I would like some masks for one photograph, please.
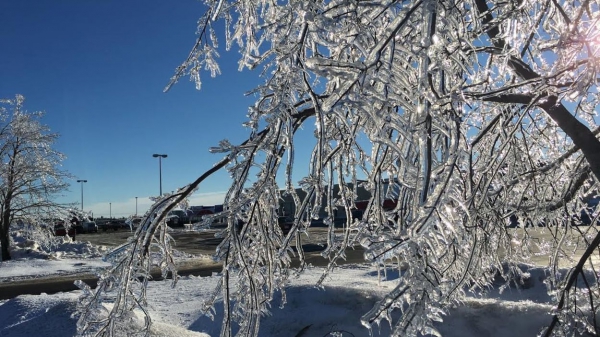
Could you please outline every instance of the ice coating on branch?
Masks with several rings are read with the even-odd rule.
[[[510,2],[471,0],[461,3],[428,0],[396,1],[294,1],[288,2],[207,0],[208,13],[199,20],[199,41],[173,79],[189,74],[199,85],[202,70],[217,76],[217,40],[212,21],[225,20],[225,48],[238,46],[240,69],[263,76],[261,84],[249,92],[257,98],[244,125],[250,128],[248,140],[238,145],[223,140],[209,152],[227,154],[211,170],[226,168],[231,179],[225,201],[225,212],[205,220],[204,227],[217,218],[228,225],[217,236],[222,239],[213,258],[223,263],[222,282],[202,309],[214,313],[216,301],[226,301],[221,335],[257,336],[261,317],[268,312],[275,293],[284,293],[287,282],[307,266],[301,243],[315,221],[327,226],[326,246],[321,254],[329,264],[317,286],[322,286],[346,256],[347,250],[361,246],[366,262],[398,268],[398,286],[361,318],[371,332],[374,324],[391,324],[393,336],[439,335],[433,324],[440,321],[449,307],[460,304],[465,291],[483,291],[500,277],[508,283],[525,278],[518,264],[541,251],[549,257],[551,273],[561,263],[571,263],[574,276],[554,275],[547,287],[556,298],[555,335],[568,335],[575,330],[596,331],[584,315],[598,300],[598,275],[583,273],[577,263],[564,258],[578,247],[584,251],[591,246],[581,265],[597,257],[598,231],[595,226],[574,226],[597,221],[597,212],[587,206],[597,198],[599,171],[590,164],[600,149],[598,142],[597,43],[597,2],[533,1]],[[147,249],[155,249],[164,271],[175,268],[169,259],[170,242],[160,217],[175,201],[167,197],[156,200],[155,211],[147,216],[131,244],[109,255],[118,267],[103,281],[104,289],[119,290],[120,305],[111,313],[114,317],[143,301],[144,278],[152,264]],[[532,225],[553,232],[551,241],[537,243],[528,232]],[[291,229],[283,231],[279,219],[293,222]],[[586,141],[572,140],[582,134]]]

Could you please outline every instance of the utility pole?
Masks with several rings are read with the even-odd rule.
[[[81,209],[83,212],[83,184],[88,182],[86,181],[88,180],[77,180],[78,183],[81,183]]]
[[[167,158],[167,154],[153,154],[154,159],[155,158],[159,158],[159,186],[160,196],[162,196],[162,168],[161,161],[163,158]]]

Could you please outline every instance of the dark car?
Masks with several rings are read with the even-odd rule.
[[[520,227],[518,220],[518,217],[514,214],[513,214],[509,216],[507,228],[516,228]]]
[[[597,219],[598,215],[596,211],[595,207],[585,207],[587,208],[581,210],[579,216],[575,216],[574,218],[575,218],[573,223],[576,225],[590,225]]]
[[[187,212],[183,210],[173,210],[168,213],[168,215],[166,219],[169,226],[182,226],[186,224],[190,223],[190,218]]]
[[[69,222],[70,222],[70,227],[74,229],[77,234],[79,234],[84,233],[84,229],[82,223],[82,222],[77,216],[73,216]]]
[[[172,227],[176,227],[183,226],[183,222],[180,222],[178,216],[174,214],[172,214],[168,213],[170,214],[166,216],[165,220],[168,226]]]
[[[595,197],[587,201],[587,205],[586,209],[581,211],[581,221],[589,225],[590,224],[596,220],[597,220],[598,216],[597,209],[598,205],[600,202],[600,197]]]
[[[83,229],[85,233],[97,233],[98,231],[98,227],[95,221],[83,221],[82,224]]]
[[[286,234],[291,230],[294,224],[294,220],[292,218],[284,216],[280,216],[279,218],[278,216],[278,224],[283,233]],[[236,225],[235,228],[237,232],[240,232],[243,227],[245,224],[242,220],[238,220]]]
[[[577,214],[572,215],[571,221],[571,225],[575,226],[584,225],[590,225],[593,223],[598,224],[598,219],[599,215],[597,209],[600,199],[600,197],[595,197],[587,200],[585,207]]]
[[[112,230],[116,231],[120,229],[122,226],[121,222],[116,220],[111,220],[109,221],[108,221],[101,223],[98,224],[98,228],[102,230],[103,231]]]
[[[294,220],[291,218],[283,216],[281,216],[278,218],[278,222],[280,229],[281,227],[282,232],[286,234],[290,231],[294,224]]]
[[[64,225],[64,221],[60,220],[61,221],[56,221],[54,225],[53,230],[55,236],[64,236],[68,235],[70,237],[75,237],[76,233],[76,229],[72,227],[70,227],[67,232],[67,230]]]
[[[135,217],[125,221],[125,226],[131,230],[136,229],[141,224],[142,220],[143,219],[139,217]]]

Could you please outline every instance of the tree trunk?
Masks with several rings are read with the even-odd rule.
[[[0,239],[1,253],[1,257],[0,261],[6,261],[11,260],[11,258],[9,250],[9,227],[8,223],[7,223],[2,220],[0,220]]]
[[[9,232],[10,225],[11,215],[10,217],[11,210],[10,203],[12,199],[12,194],[8,193],[5,197],[4,203],[0,212],[0,234],[1,256],[1,261],[7,261],[11,259],[9,248],[10,242]]]

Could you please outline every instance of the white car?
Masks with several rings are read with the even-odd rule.
[[[84,221],[82,224],[84,234],[85,233],[89,233],[93,232],[97,233],[98,231],[98,227],[95,221]]]

